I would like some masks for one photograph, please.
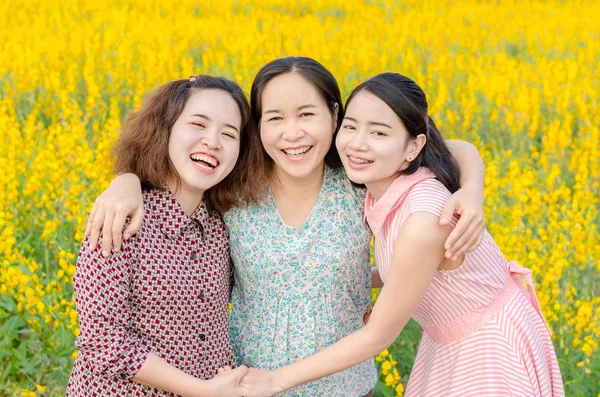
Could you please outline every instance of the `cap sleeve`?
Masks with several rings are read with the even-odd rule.
[[[441,217],[443,211],[446,203],[451,196],[450,192],[442,183],[435,179],[428,179],[414,185],[408,194],[407,201],[408,202],[406,216],[407,216],[415,212],[428,212],[440,217]]]

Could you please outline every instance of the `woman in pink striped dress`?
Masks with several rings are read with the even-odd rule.
[[[439,221],[445,202],[458,187],[459,171],[434,123],[428,115],[426,95],[413,80],[395,73],[385,73],[376,76],[357,87],[349,97],[345,118],[337,138],[337,147],[349,177],[353,182],[367,185],[366,218],[375,236],[375,250],[378,272],[374,273],[374,287],[384,285],[367,326],[307,359],[271,372],[253,369],[242,380],[241,387],[243,396],[268,396],[352,366],[374,356],[392,343],[412,316],[423,326],[424,333],[406,391],[406,396],[532,396],[547,397],[564,395],[561,377],[549,330],[536,297],[530,271],[506,260],[487,231],[480,246],[474,251],[456,259],[444,257],[444,243],[455,224],[440,226]]]

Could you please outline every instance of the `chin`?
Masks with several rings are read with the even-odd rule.
[[[346,173],[348,178],[354,183],[359,184],[364,184],[370,182],[370,179],[365,177],[364,175],[357,174],[355,170],[350,170],[350,173],[346,168]]]
[[[294,178],[305,178],[310,176],[317,170],[318,166],[308,163],[300,164],[295,167],[292,166],[280,167],[282,171]]]

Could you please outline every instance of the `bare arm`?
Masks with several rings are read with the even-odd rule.
[[[190,396],[204,397],[231,396],[241,396],[238,386],[240,380],[248,371],[247,367],[241,367],[233,370],[207,381],[198,379],[172,366],[154,354],[150,353],[140,370],[135,375],[132,380],[145,385],[159,389],[168,391],[185,397]]]
[[[364,327],[317,354],[293,364],[271,372],[251,369],[248,375],[241,382],[242,394],[247,397],[268,396],[329,375],[351,367],[373,357],[386,348],[395,340],[408,321],[424,295],[435,271],[444,258],[444,242],[451,231],[450,226],[439,226],[438,217],[430,213],[418,212],[408,216],[397,237],[389,276],[380,294],[368,324]]]
[[[446,143],[461,169],[461,189],[455,193],[447,202],[440,220],[440,225],[448,225],[454,213],[460,214],[460,219],[456,227],[445,243],[446,251],[445,256],[454,260],[465,253],[474,250],[481,242],[485,227],[483,205],[484,171],[483,163],[476,148],[470,143],[463,141],[447,140]],[[106,191],[96,199],[86,227],[85,235],[90,237],[90,248],[95,248],[101,230],[112,231],[105,234],[102,246],[104,256],[108,256],[114,243],[115,253],[120,250],[122,239],[126,239],[137,232],[143,217],[143,207],[140,182],[138,177],[134,174],[126,173],[116,177]],[[122,232],[127,215],[131,215],[131,224]]]
[[[103,229],[102,255],[105,257],[109,256],[113,243],[115,252],[119,252],[121,248],[122,238],[127,239],[138,231],[141,225],[144,213],[141,184],[139,179],[135,174],[127,173],[118,176],[113,180],[108,188],[96,199],[86,226],[85,236],[89,237],[90,249],[95,250],[100,234]],[[131,222],[123,232],[123,227],[128,215],[131,215]]]
[[[484,166],[483,161],[476,147],[469,142],[457,140],[447,140],[445,141],[452,155],[458,164],[461,172],[460,184],[462,188],[469,188],[474,193],[478,193],[483,199],[484,181]]]
[[[483,203],[484,197],[484,165],[477,149],[470,143],[463,141],[446,140],[451,153],[457,162],[461,172],[460,184],[461,188],[453,194],[446,204],[440,220],[440,225],[448,225],[454,213],[460,215],[460,219],[445,243],[445,257],[455,260],[462,255],[473,250],[478,247],[482,240],[485,228]]]

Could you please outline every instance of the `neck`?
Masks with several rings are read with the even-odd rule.
[[[401,174],[400,173],[396,173],[389,177],[366,183],[365,184],[367,188],[369,193],[373,196],[374,200],[377,201],[384,195],[387,190],[391,185]]]
[[[316,167],[311,173],[303,177],[295,177],[283,172],[276,166],[275,167],[270,183],[273,193],[280,197],[284,197],[296,201],[302,201],[318,195],[322,187],[324,176],[324,161],[320,166]]]
[[[176,200],[181,206],[186,214],[186,215],[191,216],[202,201],[204,191],[198,189],[194,189],[190,187],[185,185],[183,181],[181,182],[178,191],[177,188],[177,183],[172,180],[167,183],[168,189],[172,192]]]

